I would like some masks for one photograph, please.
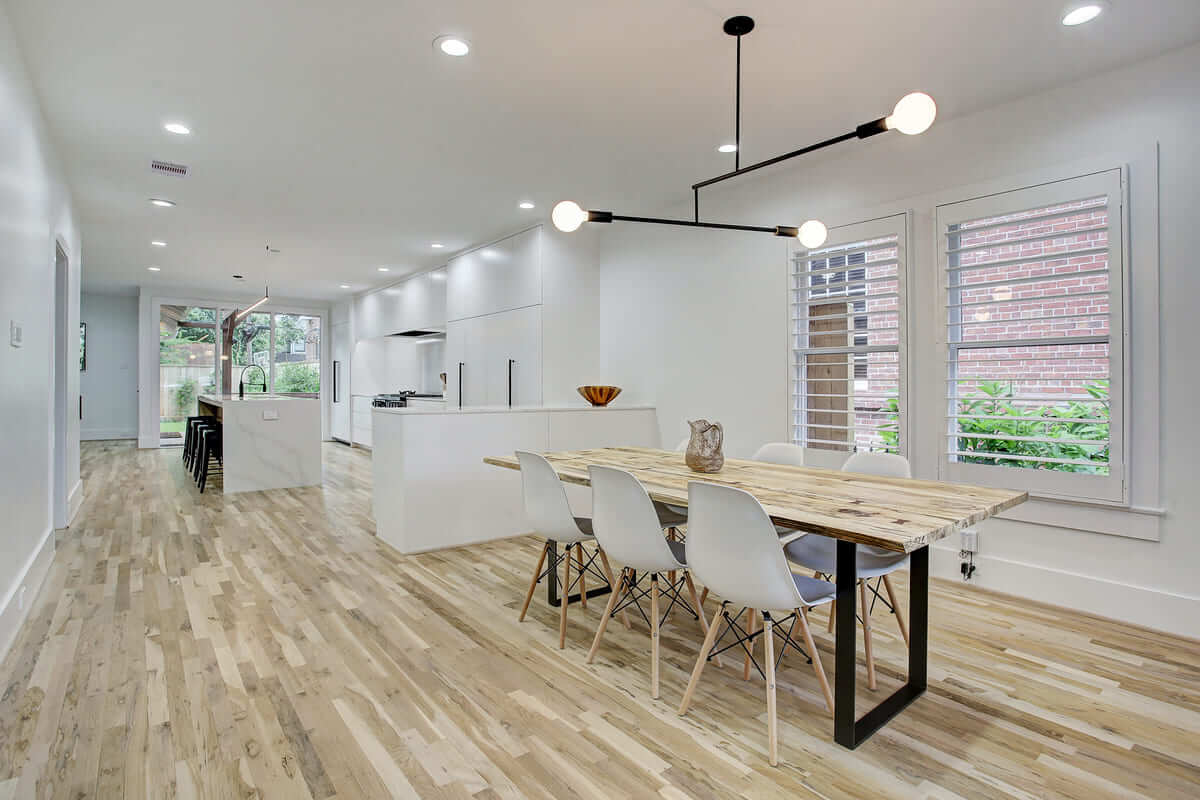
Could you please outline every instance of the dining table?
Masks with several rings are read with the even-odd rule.
[[[688,503],[688,483],[699,481],[734,487],[754,495],[780,531],[781,543],[800,535],[821,535],[836,538],[834,741],[853,750],[925,692],[927,686],[929,545],[1028,500],[1027,492],[920,479],[888,477],[815,467],[787,465],[728,458],[717,473],[698,473],[688,467],[682,452],[636,447],[612,447],[544,453],[562,482],[588,487],[590,465],[614,467],[628,471],[642,483],[652,500],[685,508]],[[862,545],[909,555],[909,639],[907,681],[863,716],[856,716],[857,602],[857,551]],[[519,471],[520,467],[514,454],[484,458],[486,464]]]

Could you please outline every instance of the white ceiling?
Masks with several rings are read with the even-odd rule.
[[[148,0],[6,0],[83,220],[85,289],[116,292],[151,283],[226,292],[238,289],[230,274],[243,273],[253,290],[269,281],[274,295],[332,298],[368,288],[444,262],[452,252],[547,218],[553,202],[569,197],[588,207],[647,214],[688,199],[690,183],[733,166],[715,147],[732,139],[733,42],[720,31],[723,19],[739,12],[754,16],[759,26],[743,43],[743,158],[753,161],[839,133],[886,113],[901,94],[920,88],[937,98],[942,117],[961,115],[1200,39],[1200,3],[1195,0],[1117,0],[1097,22],[1069,30],[1058,23],[1064,3],[1054,0],[741,0],[612,0],[590,3],[555,0],[341,0],[206,0],[192,4]],[[443,32],[464,35],[474,47],[469,57],[454,59],[433,51],[432,39]],[[185,163],[193,173],[182,180],[149,172],[152,157]],[[171,136],[160,127],[169,119],[190,124],[192,137]],[[172,210],[151,207],[152,195],[178,201]],[[283,251],[266,263],[267,242]],[[533,212],[516,208],[526,198],[538,204]]]

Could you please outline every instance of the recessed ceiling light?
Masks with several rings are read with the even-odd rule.
[[[152,198],[148,201],[153,205],[161,207],[173,207],[177,204],[174,202],[169,200],[158,198]]]
[[[157,247],[166,247],[167,245],[166,241],[156,240],[152,240],[150,245]]]
[[[441,243],[435,242],[431,244],[431,247],[435,249],[439,249],[444,248],[445,245]]]
[[[381,266],[376,269],[380,272],[387,272],[391,270],[387,267],[385,266]]]
[[[526,201],[519,203],[519,208],[527,210],[535,208],[535,204],[531,202]]]
[[[1106,8],[1108,4],[1100,0],[1087,0],[1083,2],[1073,2],[1065,7],[1061,21],[1064,26],[1076,26],[1095,20]]]
[[[179,135],[188,135],[192,132],[189,127],[179,122],[167,122],[163,127],[168,132]]]
[[[468,54],[470,50],[470,45],[466,40],[456,36],[448,35],[444,35],[436,38],[434,41],[435,46],[443,53],[447,55],[458,57],[464,56]]]
[[[346,284],[341,284],[338,286],[342,289],[350,289],[352,285]]]
[[[737,148],[735,144],[728,143],[720,145],[717,149],[719,153],[731,153],[736,152]]]
[[[158,272],[161,271],[161,268],[157,266],[151,266],[147,267],[148,271],[154,272]]]

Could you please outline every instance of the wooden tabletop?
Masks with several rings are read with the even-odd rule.
[[[619,447],[544,454],[563,482],[589,486],[588,466],[594,464],[626,469],[641,481],[653,499],[686,507],[688,482],[697,480],[740,488],[756,496],[775,523],[899,552],[911,552],[1027,500],[1026,492],[922,480],[890,478],[811,467],[799,467],[728,458],[718,474],[696,474],[685,465],[683,453],[645,448]],[[485,464],[520,470],[516,456],[486,457]]]

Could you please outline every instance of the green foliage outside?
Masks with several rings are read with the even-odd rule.
[[[300,363],[279,365],[276,369],[275,384],[275,392],[286,393],[292,392],[299,393],[318,393],[320,388],[319,373],[318,369],[314,364]]]
[[[173,397],[176,409],[177,416],[182,417],[189,416],[193,410],[197,394],[197,381],[193,378],[187,378],[174,389]]]
[[[1071,401],[1037,406],[1021,402],[1014,396],[1011,381],[980,382],[977,393],[969,393],[959,398],[958,414],[994,419],[958,418],[958,432],[998,437],[985,439],[964,437],[957,440],[957,450],[972,454],[957,457],[962,462],[1090,474],[1109,474],[1109,408],[1107,403]],[[880,436],[886,448],[892,450],[899,447],[898,399],[890,397],[880,410],[890,412],[887,423],[880,427]],[[1107,401],[1109,397],[1109,381],[1105,380],[1085,384],[1085,389],[1094,401]],[[1007,455],[1091,462],[1083,464],[1050,463],[1003,457]],[[1027,438],[1061,439],[1061,442],[1027,441]],[[1052,421],[1057,419],[1085,421]]]

